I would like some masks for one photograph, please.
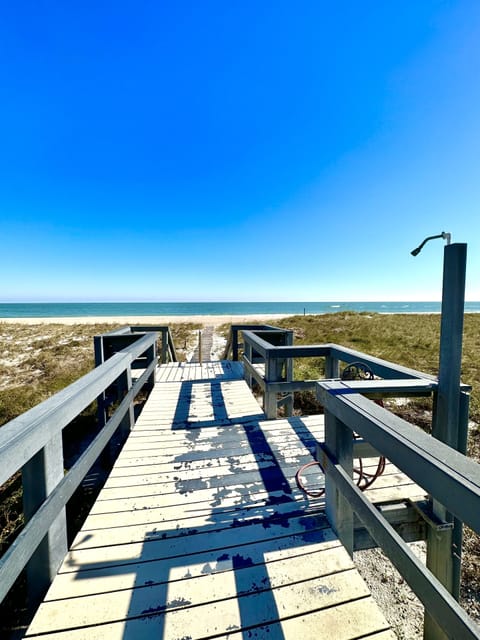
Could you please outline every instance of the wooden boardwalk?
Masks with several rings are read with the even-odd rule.
[[[323,499],[309,499],[296,487],[295,474],[299,467],[312,459],[317,441],[323,439],[322,416],[267,421],[244,380],[240,363],[214,362],[203,364],[175,364],[160,366],[154,388],[88,518],[74,542],[25,637],[79,639],[180,640],[207,638],[267,638],[274,640],[369,638],[379,640],[395,638],[350,558],[330,528],[323,511]],[[368,492],[376,502],[396,497],[418,497],[419,490],[390,464],[386,472]],[[314,470],[309,482],[317,482],[319,474]]]

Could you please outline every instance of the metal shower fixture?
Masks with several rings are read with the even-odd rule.
[[[451,234],[447,232],[442,231],[441,234],[437,235],[430,236],[424,239],[423,241],[418,247],[411,251],[411,255],[413,256],[417,256],[420,252],[425,244],[430,240],[434,239],[441,238],[445,239],[447,245],[450,244],[451,238]]]

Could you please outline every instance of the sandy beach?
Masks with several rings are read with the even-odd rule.
[[[231,324],[254,323],[261,323],[270,324],[276,320],[287,317],[285,314],[265,314],[261,315],[247,315],[239,316],[223,315],[219,316],[215,315],[205,316],[206,315],[176,316],[108,316],[66,317],[0,318],[0,323],[10,323],[30,325],[41,324],[63,324],[67,325],[84,324],[99,324],[110,323],[118,326],[131,325],[153,325],[166,326],[179,323],[197,323],[216,327],[226,323]]]

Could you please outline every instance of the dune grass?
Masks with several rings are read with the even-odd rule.
[[[94,368],[93,336],[113,330],[117,325],[111,324],[81,324],[75,325],[53,324],[42,324],[28,325],[6,322],[0,324],[0,426],[13,419],[75,381]],[[21,484],[18,474],[0,488],[0,548],[8,543],[12,536],[22,526]],[[75,440],[84,437],[84,433],[95,420],[96,403],[92,403],[65,432],[64,447],[67,452],[75,448]],[[194,332],[201,325],[190,323],[181,323],[170,326],[179,359],[184,359],[186,351],[191,350],[196,339]]]
[[[293,316],[278,321],[277,326],[294,330],[295,344],[315,344],[331,342],[355,349],[432,375],[438,375],[440,328],[440,316],[436,314],[403,314],[388,315],[365,313],[346,313],[328,314],[320,316]],[[480,424],[480,314],[466,314],[464,322],[464,334],[461,381],[472,386],[470,409],[471,420]],[[298,362],[297,365],[304,368],[296,373],[297,377],[315,378],[324,363],[321,358],[314,362]]]
[[[280,327],[294,330],[294,344],[316,344],[332,342],[433,375],[438,375],[439,357],[440,315],[389,315],[346,312],[319,316],[298,316],[285,318],[275,323]],[[468,447],[468,455],[480,463],[480,367],[479,363],[480,349],[480,314],[466,314],[464,320],[463,350],[461,376],[462,382],[471,385],[470,420]],[[464,535],[462,570],[462,604],[475,619],[480,620],[480,536],[465,526]],[[411,422],[423,427],[431,422],[431,400],[420,399],[411,401],[407,404],[394,411]],[[306,359],[296,363],[296,378],[313,379],[323,374],[323,359]]]
[[[29,409],[90,371],[94,366],[93,336],[110,331],[118,325],[111,324],[80,324],[76,325],[50,324],[26,325],[7,322],[0,325],[0,426]],[[192,348],[196,337],[192,332],[201,325],[190,323],[181,323],[170,326],[179,359],[185,359],[185,352]]]
[[[23,325],[10,323],[0,323],[0,426],[74,381],[94,367],[93,336],[111,330],[115,325],[98,324],[94,325]],[[315,344],[333,342],[437,376],[440,329],[440,315],[387,315],[367,313],[343,312],[318,316],[295,316],[276,321],[276,326],[293,329],[296,344]],[[478,358],[480,351],[480,314],[467,314],[465,318],[462,366],[462,381],[472,386],[470,415],[472,422],[470,429],[469,454],[480,462],[480,369]],[[467,529],[464,548],[463,592],[473,594],[467,607],[471,613],[480,616],[479,594],[480,590],[480,538]],[[0,548],[21,525],[21,484],[18,477],[0,488]],[[197,324],[172,324],[171,328],[180,360],[195,345]],[[323,358],[296,361],[295,378],[312,379],[323,376]],[[406,418],[420,424],[420,413],[431,408],[420,399],[418,406]],[[93,419],[94,405],[87,410]],[[225,334],[230,327],[223,326],[222,330]]]

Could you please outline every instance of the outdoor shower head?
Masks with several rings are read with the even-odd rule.
[[[447,244],[450,244],[451,236],[451,234],[446,232],[442,232],[441,234],[436,235],[425,238],[421,244],[418,247],[411,251],[411,255],[413,256],[417,256],[420,252],[425,244],[430,240],[434,239],[441,238],[445,239]]]

